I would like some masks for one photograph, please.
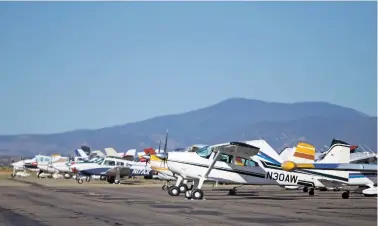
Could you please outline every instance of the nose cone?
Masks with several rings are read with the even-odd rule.
[[[156,157],[162,160],[167,160],[168,158],[168,153],[162,152],[164,153],[160,153],[156,154]]]

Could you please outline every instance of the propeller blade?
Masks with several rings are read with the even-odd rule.
[[[166,132],[165,144],[164,147],[164,152],[166,153],[167,152],[167,148],[168,134],[168,129]]]
[[[161,140],[159,140],[159,143],[158,152],[160,152],[161,146]]]

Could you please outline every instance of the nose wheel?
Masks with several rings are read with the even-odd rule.
[[[342,198],[344,199],[348,199],[349,197],[349,190],[346,191],[342,193]]]

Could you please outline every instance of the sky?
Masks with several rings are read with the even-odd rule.
[[[0,134],[39,133],[52,133],[87,128],[99,128],[147,119],[155,116],[180,113],[208,106],[229,98],[239,97],[278,102],[323,101],[354,108],[370,115],[377,116],[377,9],[376,2],[241,2],[237,3],[215,2],[210,3],[198,2],[175,3],[171,2],[150,3],[146,2],[59,2],[0,2]]]

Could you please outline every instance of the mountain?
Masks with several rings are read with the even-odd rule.
[[[180,114],[155,117],[147,120],[116,126],[92,130],[79,130],[61,133],[45,135],[36,134],[0,136],[0,154],[18,154],[29,155],[37,153],[67,153],[84,144],[96,149],[101,149],[111,146],[120,151],[124,151],[130,148],[158,147],[159,139],[164,139],[166,129],[170,130],[169,148],[181,147],[197,143],[209,143],[226,142],[232,140],[249,140],[263,137],[277,149],[300,140],[306,140],[317,146],[322,146],[329,143],[333,137],[358,144],[365,143],[371,148],[376,146],[377,140],[377,118],[369,116],[353,109],[323,102],[279,103],[268,102],[239,98],[229,99],[208,107]]]

